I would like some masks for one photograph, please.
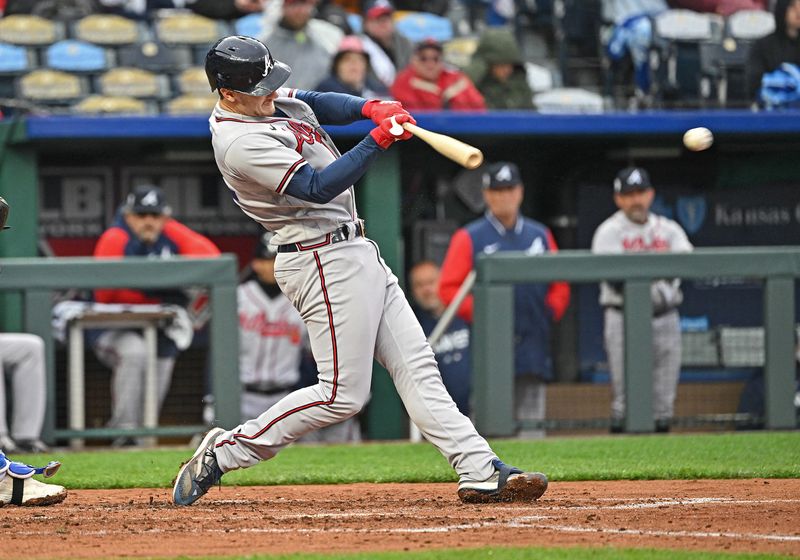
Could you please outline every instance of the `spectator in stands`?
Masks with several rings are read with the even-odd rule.
[[[395,30],[393,18],[394,9],[388,0],[378,0],[365,11],[363,20],[364,34],[363,41],[365,50],[370,57],[371,65],[371,71],[376,79],[383,83],[385,87],[390,88],[394,82],[398,71],[406,66],[410,62],[413,52],[413,45],[411,41]]]
[[[263,11],[268,0],[188,0],[187,4],[193,11],[201,15],[215,19],[236,19],[249,14]]]
[[[740,10],[766,10],[766,0],[669,0],[670,7],[677,9],[689,9],[699,12],[719,14],[726,17]]]
[[[429,39],[418,44],[409,65],[399,73],[390,91],[395,99],[403,103],[404,107],[410,110],[485,110],[486,106],[483,97],[466,74],[457,70],[446,68],[443,58],[443,46],[435,40]]]
[[[478,46],[466,71],[486,101],[486,106],[491,109],[533,109],[533,93],[528,84],[525,70],[517,42],[509,28],[488,28],[482,35]]]
[[[44,341],[38,336],[32,334],[14,333],[1,333],[0,338],[0,448],[8,452],[34,453],[48,451],[47,446],[39,440],[44,421],[46,388],[45,351]],[[13,412],[10,432],[6,418],[6,384],[11,390],[9,402]]]
[[[776,28],[773,33],[756,41],[750,51],[747,67],[748,85],[751,99],[757,100],[763,75],[776,70],[784,63],[800,65],[800,0],[777,0],[774,9]]]
[[[444,385],[463,415],[470,416],[471,375],[470,345],[470,326],[461,318],[455,315],[448,327],[433,347]],[[429,338],[446,308],[439,297],[438,290],[440,271],[436,263],[427,260],[416,263],[409,272],[409,277],[415,313],[426,336]]]
[[[310,345],[305,325],[299,313],[280,289],[275,279],[274,271],[277,248],[270,244],[274,234],[266,232],[259,238],[251,264],[252,276],[238,287],[238,312],[240,328],[240,376],[243,386],[241,405],[242,422],[257,417],[295,390],[303,377],[311,384],[316,383],[316,367],[310,353]],[[301,440],[327,443],[360,441],[360,428],[356,416],[344,421],[321,429],[306,436]]]
[[[161,189],[152,185],[142,185],[135,188],[127,197],[110,228],[101,235],[94,250],[95,257],[110,258],[141,256],[153,258],[170,258],[176,255],[211,257],[219,255],[219,250],[211,241],[170,217],[171,210]],[[134,428],[142,425],[143,390],[147,351],[143,336],[136,330],[114,329],[89,331],[87,336],[99,360],[113,370],[112,387],[112,417],[108,426],[116,428]],[[185,306],[189,300],[182,290],[162,290],[147,292],[129,289],[97,289],[95,293],[95,300],[100,303],[113,304],[169,304]],[[157,369],[159,409],[168,391],[176,356],[179,352],[176,342],[163,332],[159,332]],[[127,444],[134,443],[123,439],[116,443]]]
[[[309,27],[315,7],[315,0],[284,0],[279,22],[264,40],[274,57],[289,65],[292,69],[292,74],[285,86],[311,91],[319,82],[321,76],[327,75],[334,51],[328,51],[320,39],[320,35]],[[341,39],[343,33],[339,32],[336,42],[337,46]]]
[[[693,249],[684,231],[676,221],[649,212],[654,199],[654,190],[646,170],[636,167],[628,167],[619,172],[614,182],[614,201],[619,210],[597,228],[592,241],[592,251],[596,253],[656,252],[687,252]],[[677,308],[683,300],[679,279],[662,279],[653,283],[651,290],[653,305],[652,333],[653,343],[653,406],[657,432],[668,432],[672,418],[680,369],[681,353],[680,321]],[[624,372],[623,302],[622,286],[618,283],[602,282],[599,303],[604,309],[604,339],[611,377],[612,401],[611,433],[621,433],[624,429],[625,405]]]
[[[451,240],[441,272],[439,293],[444,304],[449,305],[474,265],[477,255],[503,251],[524,251],[531,256],[559,250],[548,227],[522,215],[519,210],[524,196],[524,188],[518,167],[509,161],[487,165],[483,179],[483,195],[487,208],[485,215],[458,230]],[[545,416],[545,382],[552,379],[553,375],[550,353],[550,331],[552,323],[561,319],[569,303],[570,287],[561,281],[548,284],[515,285],[514,312],[515,415],[518,420],[542,421]],[[473,298],[469,295],[459,308],[458,315],[471,324],[473,316]],[[532,437],[543,435],[539,430],[522,430],[519,436]]]
[[[366,98],[389,98],[389,91],[384,85],[369,75],[370,58],[364,49],[361,39],[353,34],[343,38],[338,51],[332,61],[330,75],[317,85],[315,91],[343,93]]]
[[[182,8],[186,5],[186,0],[96,0],[100,7],[100,11],[116,14],[131,18],[141,19],[145,19],[150,17],[154,11],[161,9],[169,9]]]

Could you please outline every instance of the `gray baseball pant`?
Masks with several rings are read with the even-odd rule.
[[[6,418],[5,376],[10,379],[13,414],[11,421],[11,438],[19,440],[39,440],[45,414],[46,382],[44,343],[40,337],[31,334],[13,333],[1,333],[0,338],[0,435],[8,435],[9,431]]]
[[[311,431],[350,418],[359,412],[369,398],[373,357],[387,369],[410,416],[427,440],[437,447],[463,480],[485,480],[495,472],[491,462],[496,456],[468,419],[460,413],[444,386],[432,351],[394,275],[384,263],[374,243],[360,237],[349,241],[326,246],[318,250],[278,254],[274,271],[278,284],[300,313],[307,326],[313,354],[319,370],[318,384],[295,391],[258,417],[218,436],[214,443],[219,466],[223,472],[250,466],[274,456],[285,446]]]
[[[138,331],[121,330],[108,330],[99,337],[94,347],[96,355],[103,364],[112,369],[112,416],[108,424],[109,427],[120,428],[135,428],[143,425],[144,394],[144,383],[147,361],[147,348],[143,337]],[[174,358],[157,358],[157,379],[158,409],[160,410],[169,389],[175,361]]]
[[[674,414],[674,407],[681,362],[681,336],[679,315],[677,309],[652,319],[653,375],[653,400],[654,420],[670,420]],[[612,308],[605,308],[604,340],[611,376],[612,398],[611,410],[612,418],[621,420],[625,416],[623,311]]]

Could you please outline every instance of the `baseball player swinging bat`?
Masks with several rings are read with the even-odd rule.
[[[433,132],[408,122],[401,125],[395,122],[393,116],[392,120],[394,124],[389,133],[399,137],[404,129],[428,144],[435,150],[441,154],[468,169],[474,169],[478,167],[482,164],[484,158],[482,152],[477,148],[449,136],[442,134]]]

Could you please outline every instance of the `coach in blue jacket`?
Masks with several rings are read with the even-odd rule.
[[[439,288],[440,297],[446,305],[450,303],[473,266],[477,255],[494,253],[498,251],[521,251],[533,256],[557,251],[557,246],[550,230],[542,224],[520,214],[519,210],[524,196],[524,190],[518,166],[508,161],[487,165],[483,180],[483,194],[487,209],[485,215],[461,228],[454,234],[442,267]],[[550,325],[562,317],[569,303],[570,289],[566,282],[554,282],[549,284],[515,285],[514,311],[515,353],[515,408],[517,420],[543,420],[545,416],[545,382],[551,380],[553,376],[550,352]],[[459,316],[471,324],[473,313],[473,300],[470,294],[459,308]],[[540,431],[531,431],[520,435],[541,435]]]

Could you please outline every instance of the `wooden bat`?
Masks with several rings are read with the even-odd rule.
[[[433,132],[410,123],[404,123],[401,125],[395,122],[389,132],[399,136],[402,132],[398,129],[401,127],[428,144],[435,150],[444,156],[458,163],[468,169],[474,169],[478,167],[482,164],[484,158],[482,152],[477,148],[449,136]]]

